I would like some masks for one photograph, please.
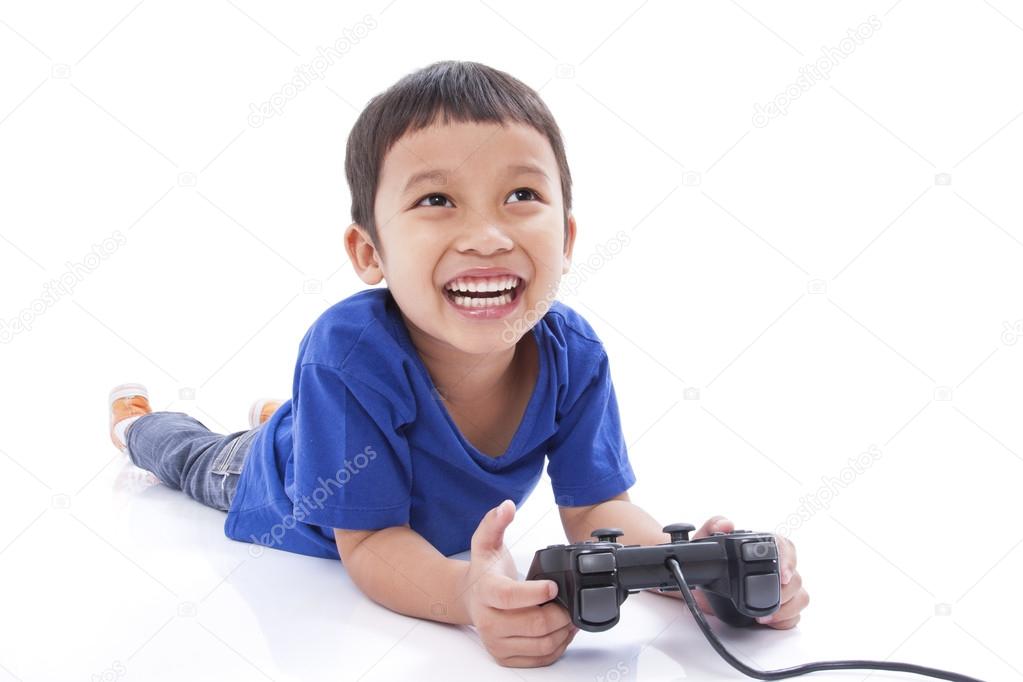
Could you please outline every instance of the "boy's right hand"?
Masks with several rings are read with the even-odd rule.
[[[567,610],[556,602],[549,602],[557,594],[557,584],[549,580],[520,581],[514,562],[503,541],[504,531],[514,518],[515,508],[512,500],[505,500],[502,504],[488,512],[481,521],[471,540],[471,557],[465,579],[467,583],[463,592],[468,613],[486,648],[500,665],[510,667],[537,667],[549,665],[561,657],[578,630],[572,623]]]

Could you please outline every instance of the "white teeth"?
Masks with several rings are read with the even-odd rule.
[[[504,294],[500,296],[488,298],[476,298],[464,296],[454,296],[454,303],[460,307],[474,308],[495,307],[509,304],[512,299],[511,294]]]
[[[486,291],[500,291],[512,288],[516,278],[508,277],[503,277],[486,282]]]
[[[516,286],[519,280],[514,276],[505,276],[501,277],[484,279],[476,279],[458,278],[444,287],[448,290],[456,292],[491,292],[507,290]]]

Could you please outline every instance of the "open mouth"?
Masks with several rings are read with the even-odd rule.
[[[468,277],[458,278],[445,285],[444,292],[449,301],[460,307],[473,309],[478,308],[495,308],[511,304],[517,300],[525,284],[522,278],[512,275],[481,278],[477,277]]]

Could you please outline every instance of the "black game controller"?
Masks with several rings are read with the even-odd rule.
[[[680,591],[699,628],[713,648],[733,667],[747,676],[762,680],[786,679],[812,672],[839,670],[882,670],[912,673],[955,682],[983,682],[977,678],[919,665],[889,661],[861,660],[825,661],[766,671],[751,667],[732,655],[711,629],[693,596],[692,588],[699,587],[720,620],[734,626],[752,625],[755,618],[773,613],[779,609],[781,592],[777,546],[774,535],[747,531],[720,533],[690,541],[689,535],[696,527],[679,522],[662,529],[671,536],[671,542],[652,546],[624,545],[615,541],[624,532],[616,528],[594,530],[596,541],[567,545],[552,545],[536,552],[526,580],[548,579],[558,584],[558,593],[554,600],[565,607],[578,628],[593,632],[611,629],[619,620],[620,606],[629,595],[641,590]]]
[[[746,626],[754,623],[754,618],[774,613],[780,607],[780,583],[777,546],[773,535],[735,530],[689,541],[689,533],[696,529],[692,524],[678,523],[663,528],[671,536],[671,542],[651,546],[623,545],[615,541],[624,532],[616,528],[595,530],[592,534],[598,540],[568,545],[553,545],[537,551],[527,576],[527,580],[550,579],[559,585],[555,600],[567,609],[575,626],[593,632],[611,629],[619,620],[619,608],[628,596],[641,590],[680,591],[668,561],[672,558],[677,560],[689,586],[701,588],[719,620],[734,626]]]

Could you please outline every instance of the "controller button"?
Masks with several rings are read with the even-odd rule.
[[[613,572],[616,567],[615,557],[613,553],[609,552],[581,554],[578,558],[578,570],[582,573],[604,573]]]
[[[624,535],[624,530],[617,528],[602,528],[594,530],[590,535],[597,538],[599,542],[615,543],[618,537]]]
[[[745,578],[745,600],[747,608],[756,609],[766,609],[776,606],[780,599],[780,581],[777,573],[750,575]]]
[[[777,558],[777,551],[775,543],[771,542],[747,542],[742,545],[742,559],[747,562],[752,561],[770,560]]]
[[[662,532],[670,534],[670,543],[683,543],[689,541],[689,533],[695,530],[695,526],[687,523],[676,523],[663,527]]]
[[[608,586],[595,588],[588,588],[580,590],[580,612],[583,621],[590,624],[598,624],[607,622],[615,619],[618,613],[617,590],[616,586]]]

